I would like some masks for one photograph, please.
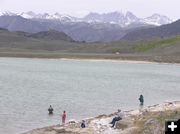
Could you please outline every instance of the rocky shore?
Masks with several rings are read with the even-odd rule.
[[[24,133],[25,134],[164,134],[165,128],[165,120],[170,119],[180,119],[180,101],[177,101],[173,102],[166,102],[163,104],[159,104],[142,108],[137,110],[125,111],[124,110],[125,116],[121,121],[117,122],[116,127],[117,128],[111,128],[109,123],[115,115],[117,113],[113,113],[109,115],[101,115],[97,117],[88,119],[86,119],[87,127],[82,129],[80,126],[81,121],[70,121],[64,125],[56,125],[43,128],[37,129]]]

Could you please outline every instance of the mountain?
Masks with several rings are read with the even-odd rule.
[[[57,41],[59,40],[71,42],[74,42],[74,40],[66,34],[62,32],[60,32],[53,30],[45,31],[34,33],[30,33],[19,31],[13,32],[6,30],[8,29],[0,28],[0,32],[1,34],[6,33],[10,35],[14,35],[18,37],[33,39],[33,38],[35,39],[50,40],[57,40]],[[2,38],[2,35],[1,36]]]
[[[138,18],[133,14],[131,12],[127,12],[125,16],[123,13],[117,12],[113,12],[111,13],[103,13],[105,14],[91,13],[89,14],[83,18],[83,21],[91,23],[93,22],[104,23],[118,24],[122,27],[124,27],[132,23],[139,21],[139,18]]]
[[[73,17],[68,15],[63,15],[58,13],[52,14],[44,13],[38,14],[31,11],[29,12],[18,13],[4,12],[0,12],[0,27],[5,28],[11,31],[21,31],[31,33],[35,33],[45,31],[49,31],[49,29],[55,30],[60,32],[64,32],[74,40],[76,41],[97,42],[108,42],[120,40],[124,36],[128,33],[135,30],[139,29],[144,29],[169,23],[172,21],[168,17],[156,14],[153,15],[144,19],[136,17],[133,13],[129,12],[124,14],[119,12],[114,12],[101,14],[95,13],[91,13],[86,16],[82,18]]]
[[[47,26],[37,21],[35,21],[23,18],[20,16],[12,16],[6,15],[4,16],[0,16],[0,26],[1,28],[5,28],[11,31],[22,31],[27,32],[34,33],[42,31],[46,31],[49,29],[46,27]]]
[[[118,40],[127,33],[127,30],[123,30],[119,25],[113,24],[107,24],[101,23],[103,24],[96,23],[98,24],[92,24],[84,22],[76,22],[62,23],[61,21],[47,20],[26,19],[20,16],[0,16],[0,27],[5,28],[11,31],[22,31],[31,33],[35,33],[43,31],[47,31],[50,29],[65,33],[71,37],[74,38],[72,39],[77,41],[96,42],[98,41],[107,42],[115,40]]]
[[[8,31],[8,30],[4,28],[0,28],[1,33],[3,31]]]
[[[128,30],[126,30],[122,29],[119,25],[113,24],[107,24],[103,23],[99,24],[100,23],[92,24],[91,24],[83,22],[79,22],[77,23],[65,24],[58,30],[65,30],[65,34],[66,33],[72,37],[73,37],[74,40],[78,41],[95,42],[107,42],[111,41],[118,40],[126,34]]]
[[[172,20],[170,19],[166,16],[161,15],[157,14],[154,14],[151,16],[141,20],[143,22],[147,24],[156,25],[158,26],[166,24],[172,23]]]
[[[27,12],[24,12],[18,15],[20,16],[27,19],[34,19],[38,20],[36,19],[45,20],[57,20],[63,22],[73,22],[77,19],[76,18],[68,15],[62,15],[58,13],[52,14],[45,13],[43,14],[37,14],[31,11]]]
[[[18,16],[16,15],[18,14],[14,13],[8,11],[4,11],[6,12],[0,12],[0,16]]]
[[[136,23],[136,24],[139,23],[147,24],[159,26],[160,25],[168,24],[172,22],[173,21],[166,16],[165,16],[158,14],[153,14],[152,16],[145,18],[140,18],[136,16],[131,12],[122,13],[120,12],[113,12],[100,14],[98,13],[90,13],[84,17],[82,18],[73,17],[69,15],[62,14],[56,13],[52,14],[44,13],[37,13],[31,12],[33,11],[18,13],[20,14],[10,12],[6,11],[8,12],[0,12],[0,16],[20,16],[27,19],[52,20],[54,20],[64,22],[78,22],[97,23],[103,23],[118,24],[122,27],[125,27],[131,24]]]
[[[80,43],[77,43],[71,40],[71,38],[66,35],[66,34],[55,31],[46,31],[38,33],[32,34],[33,33],[19,32],[12,32],[5,29],[1,29],[0,27],[0,52],[4,52],[3,53],[8,50],[8,52],[11,51],[21,51],[19,52],[26,51],[34,51],[38,50],[55,51],[59,51],[64,52],[69,50],[78,48],[78,47]],[[55,36],[54,34],[55,32]]]
[[[73,39],[66,34],[62,32],[59,32],[54,30],[50,30],[48,31],[44,31],[32,34],[28,34],[27,37],[30,37],[38,39],[54,40],[58,40],[71,41],[72,43]]]
[[[157,26],[165,24],[168,24],[172,22],[168,17],[161,15],[157,14],[153,14],[152,16],[145,18],[139,18],[135,16],[132,12],[128,12],[125,14],[118,12],[113,12],[111,13],[107,13],[101,14],[95,13],[91,13],[84,17],[83,20],[84,21],[91,23],[94,22],[103,23],[107,23],[118,24],[122,27],[127,27],[129,25],[134,23],[139,24],[148,24]]]
[[[178,35],[180,35],[180,20],[177,20],[177,21],[170,24],[164,25],[157,27],[144,29],[136,30],[130,32],[125,35],[122,39],[125,40],[139,40],[150,39],[159,38],[170,37]]]

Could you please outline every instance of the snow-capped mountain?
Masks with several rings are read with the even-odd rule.
[[[88,22],[94,22],[109,23],[113,23],[115,24],[120,23],[124,23],[124,19],[125,19],[124,15],[118,12],[114,12],[110,13],[106,13],[102,14],[95,13],[91,13],[84,17],[82,20]]]
[[[71,22],[76,20],[76,18],[68,15],[63,15],[58,13],[52,14],[45,13],[43,14],[37,14],[31,11],[29,12],[24,12],[20,14],[18,14],[24,18],[29,19],[36,19],[51,20],[58,20],[64,22]]]
[[[153,15],[144,19],[142,19],[142,23],[143,22],[147,24],[156,25],[158,26],[166,24],[172,23],[172,20],[170,19],[166,16],[161,15],[157,14],[153,14]]]
[[[128,12],[124,14],[125,13],[117,12],[113,12],[111,13],[101,14],[95,13],[91,13],[84,17],[83,20],[90,23],[91,22],[107,23],[118,24],[123,27],[125,27],[131,24],[137,23],[136,24],[140,23],[143,24],[154,25],[159,26],[164,24],[168,24],[172,22],[172,20],[165,16],[157,14],[153,14],[152,16],[145,18],[139,18],[132,13],[133,12]]]
[[[125,16],[126,20],[125,26],[126,25],[127,25],[137,22],[139,22],[139,18],[137,17],[132,13],[131,12],[127,12]]]
[[[38,17],[37,16],[34,12],[30,11],[31,12],[25,12],[27,13],[24,12],[20,14],[19,15],[24,18],[31,19]]]
[[[0,16],[14,16],[18,14],[14,13],[13,13],[9,11],[3,11],[5,12],[0,12]]]
[[[105,23],[118,24],[123,27],[124,27],[132,23],[139,21],[139,18],[138,18],[133,14],[130,12],[128,12],[125,14],[118,12],[114,12],[110,13],[103,13],[105,14],[91,13],[89,14],[83,18],[83,21],[87,22],[91,23],[89,22],[94,22]]]
[[[65,33],[71,37],[76,41],[97,42],[101,41],[104,42],[108,42],[115,41],[119,40],[127,34],[137,30],[140,31],[144,29],[149,31],[150,28],[159,29],[159,27],[154,27],[164,24],[170,23],[172,22],[168,17],[157,14],[151,16],[146,18],[140,18],[136,16],[130,12],[125,13],[115,12],[101,14],[97,13],[91,13],[86,16],[82,18],[78,18],[67,15],[63,15],[58,13],[53,14],[45,13],[38,14],[33,12],[16,13],[6,12],[0,12],[0,28],[4,28],[10,31],[21,31],[31,33],[35,33],[45,31],[54,30]],[[165,36],[165,34],[161,33],[161,30],[158,30],[157,34]],[[152,34],[148,34],[147,38],[148,37],[152,37]],[[169,27],[169,25],[163,25],[162,27]],[[177,28],[171,27],[172,31]],[[164,31],[169,31],[169,29],[168,29]],[[150,32],[154,34],[154,31]],[[137,34],[133,34],[133,36]]]
[[[145,25],[153,25],[158,26],[171,23],[172,22],[173,22],[172,20],[165,16],[157,14],[153,14],[152,16],[145,18],[140,18],[136,16],[131,12],[124,13],[118,12],[105,13],[101,14],[97,13],[90,13],[84,17],[82,18],[73,17],[69,15],[65,15],[57,13],[53,14],[45,13],[39,14],[41,13],[35,13],[31,11],[29,12],[25,12],[18,14],[13,13],[6,11],[8,12],[0,12],[0,16],[20,16],[27,19],[45,20],[49,20],[53,21],[54,20],[66,23],[67,22],[84,22],[92,24],[102,23],[117,24],[121,26],[122,27],[127,27],[130,25],[138,25],[136,24]]]

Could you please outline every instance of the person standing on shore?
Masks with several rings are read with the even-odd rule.
[[[66,118],[67,114],[66,116],[66,111],[64,111],[62,115],[62,124],[65,124]]]
[[[142,107],[144,104],[144,98],[142,94],[141,94],[139,98],[140,104]]]

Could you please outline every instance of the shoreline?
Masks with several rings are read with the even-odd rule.
[[[0,51],[0,58],[19,58],[36,59],[55,59],[64,60],[85,61],[100,62],[98,61],[109,62],[117,62],[128,63],[145,64],[175,64],[179,65],[180,63],[180,57],[177,61],[175,60],[172,61],[168,60],[162,60],[161,58],[158,60],[154,58],[156,58],[159,56],[150,57],[152,56],[144,56],[134,55],[136,56],[130,55],[125,55],[107,54],[90,54],[72,53],[73,54],[67,53],[58,53],[60,54],[54,53],[47,53],[47,54],[43,52],[44,53],[15,53],[11,54],[7,53],[1,53]]]
[[[79,58],[38,58],[22,57],[0,57],[0,59],[5,58],[10,58],[14,59],[12,58],[23,59],[42,59],[55,60],[70,61],[83,61],[98,62],[102,62],[100,61],[105,62],[113,62],[128,63],[133,63],[142,64],[140,63],[144,64],[142,63],[147,64],[156,64],[154,63],[159,64],[180,64],[180,63],[176,63],[160,62],[147,61],[139,60],[129,60],[123,59],[125,60],[119,59],[90,59],[86,58],[88,59],[82,58],[83,59]]]
[[[151,134],[151,131],[155,131],[159,132],[155,134],[161,134],[160,131],[162,132],[165,130],[164,127],[164,123],[166,119],[179,119],[180,117],[180,101],[176,101],[172,102],[165,102],[162,104],[158,104],[150,106],[145,107],[142,109],[123,111],[125,115],[123,119],[116,124],[116,129],[112,128],[111,128],[109,123],[116,114],[117,112],[107,115],[100,115],[96,117],[84,119],[85,120],[87,124],[87,128],[82,129],[80,126],[81,121],[75,121],[73,120],[68,122],[64,125],[54,125],[42,128],[38,128],[24,133],[23,134],[76,134],[85,134],[83,133],[90,134],[120,134],[142,134],[139,132],[144,131],[146,131],[147,127],[156,127],[156,129],[154,130],[147,130],[150,132],[145,134]]]

